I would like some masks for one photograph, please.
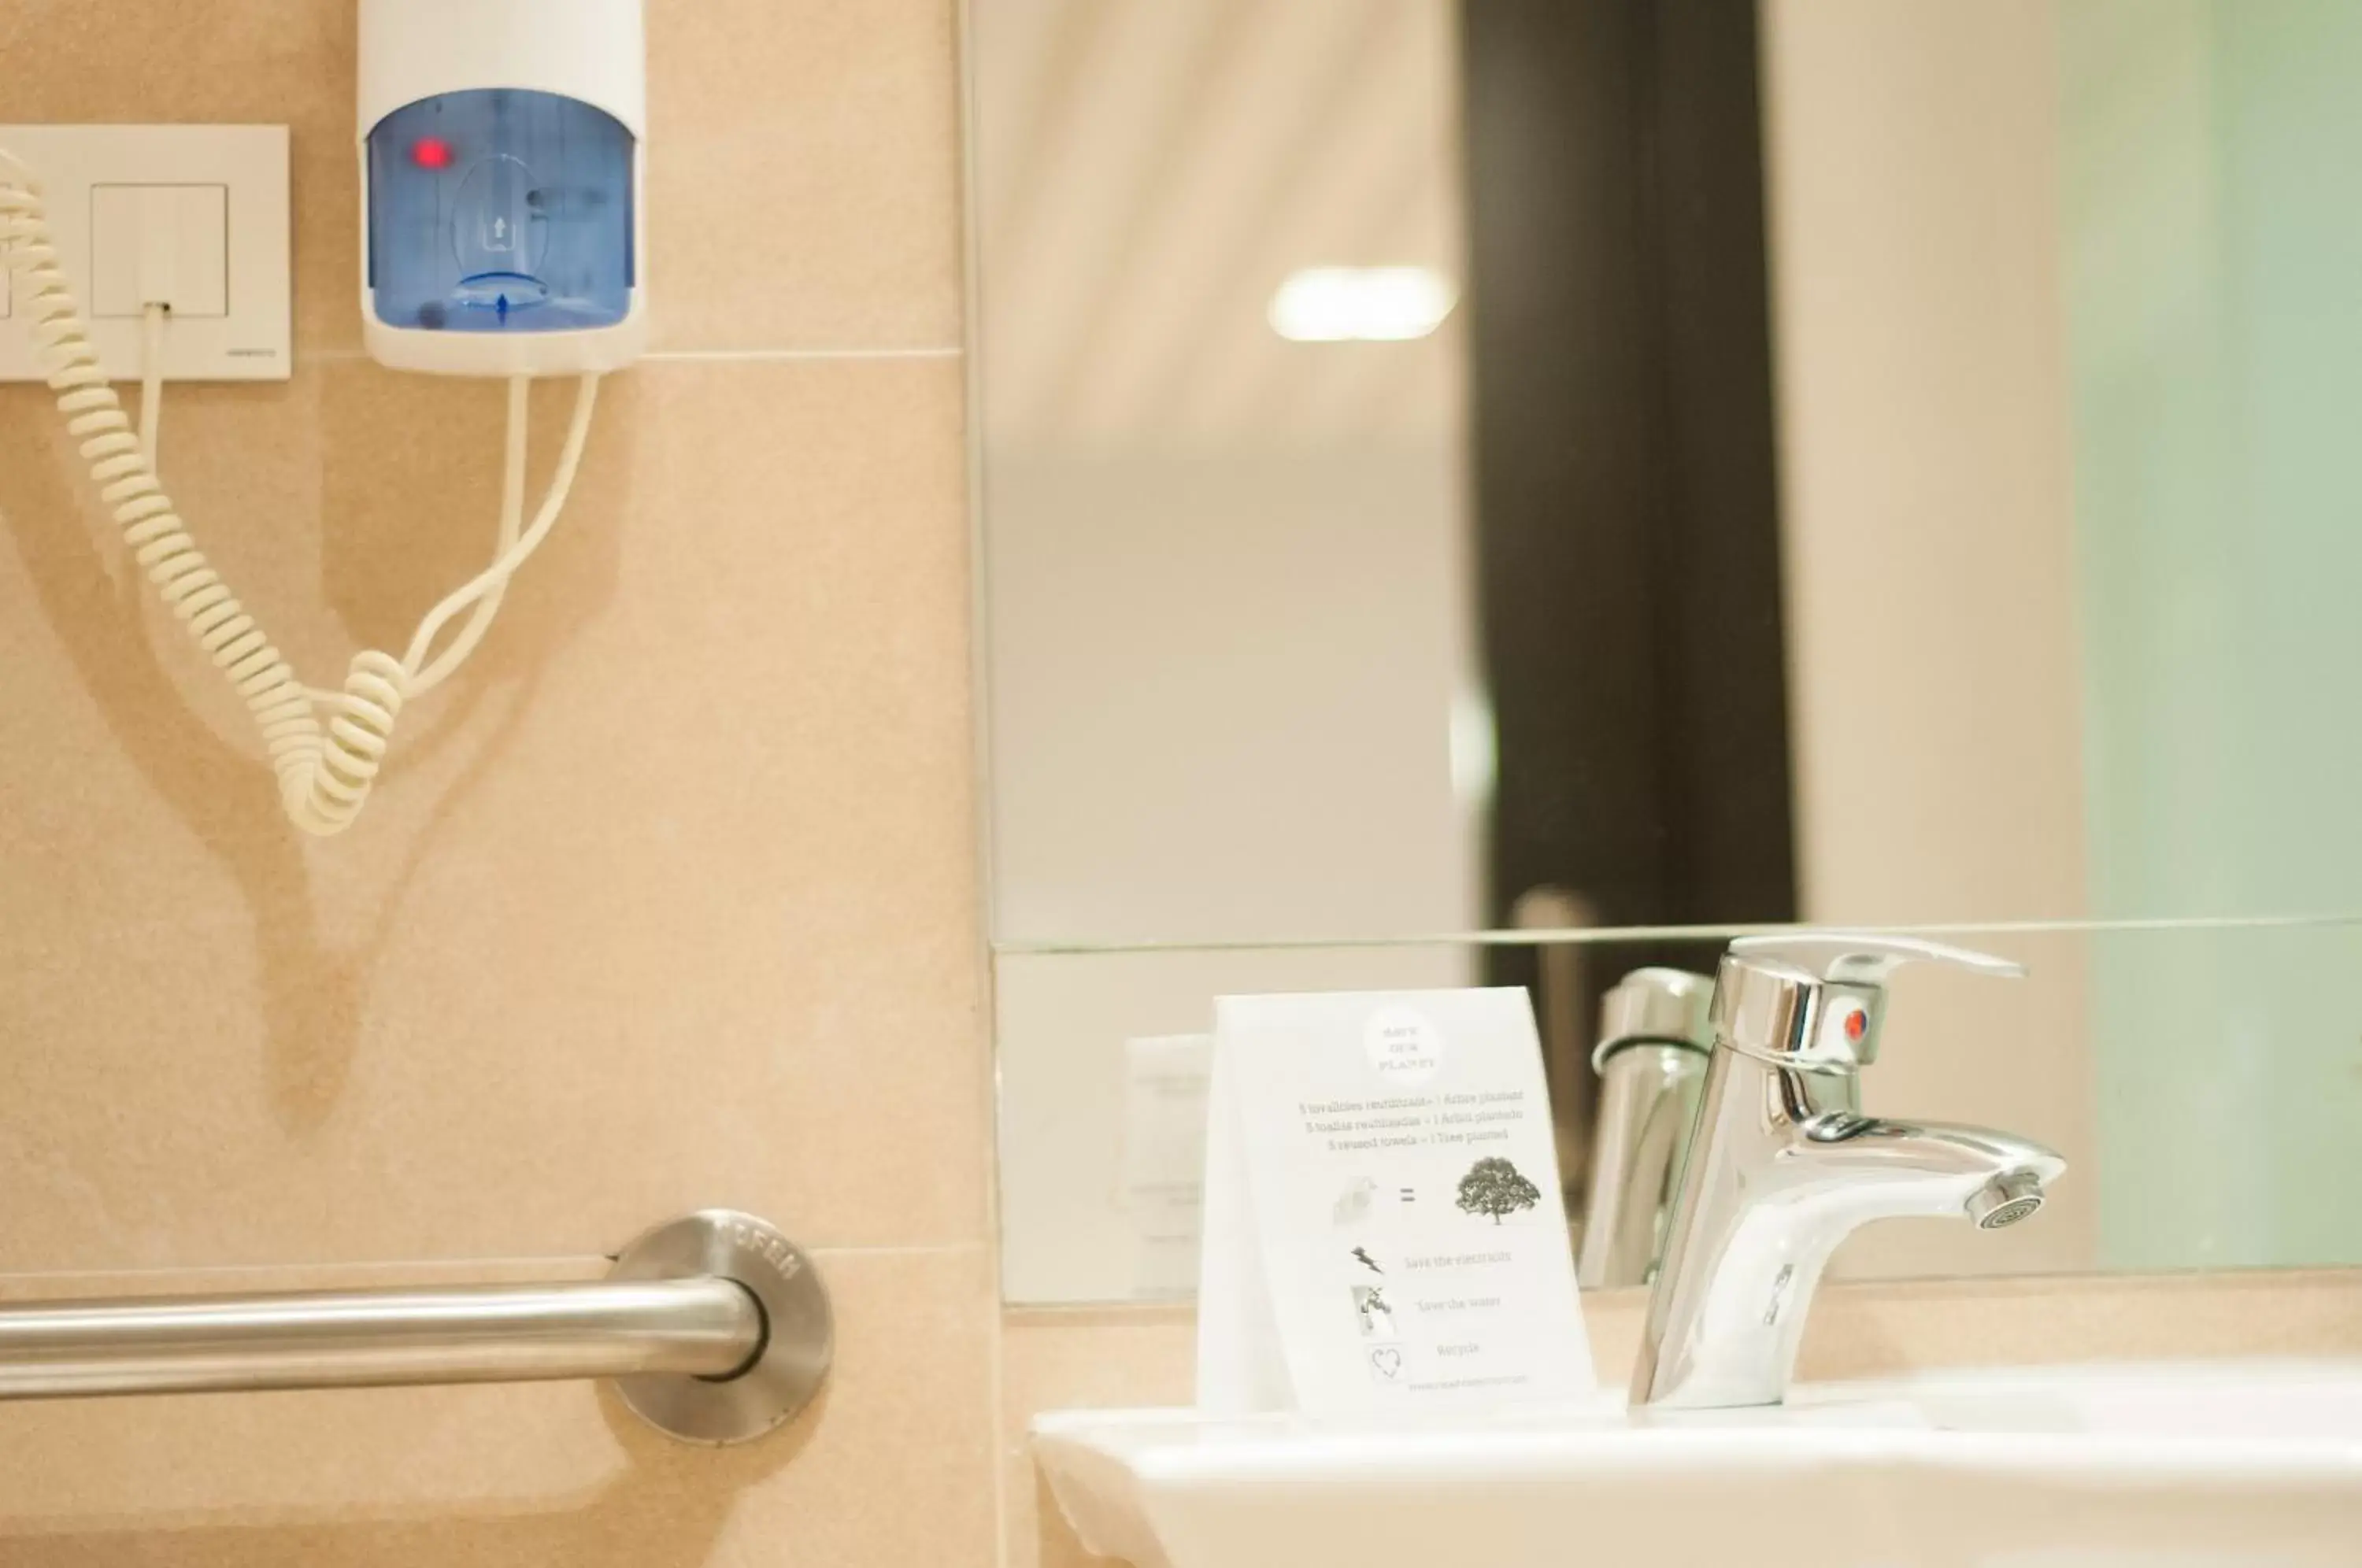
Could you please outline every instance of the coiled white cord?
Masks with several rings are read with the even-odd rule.
[[[259,727],[289,818],[305,833],[330,836],[350,825],[368,798],[404,702],[446,680],[481,640],[513,575],[554,526],[574,480],[595,407],[599,377],[582,376],[556,475],[529,527],[523,527],[527,377],[511,378],[499,551],[491,565],[427,613],[403,657],[370,648],[352,657],[342,689],[324,692],[306,687],[193,542],[155,474],[154,446],[160,412],[162,308],[148,312],[141,424],[137,432],[103,372],[77,302],[61,268],[38,182],[22,163],[0,149],[0,264],[25,285],[17,289],[57,404],[133,557],[176,616],[238,691]],[[436,639],[455,617],[473,612],[431,663]]]

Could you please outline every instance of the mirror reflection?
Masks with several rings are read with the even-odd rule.
[[[1876,1118],[1987,1127],[2059,1153],[2068,1168],[2032,1222],[1987,1232],[1943,1217],[1884,1219],[1850,1235],[1831,1263],[1832,1277],[2000,1275],[2362,1264],[2362,1030],[2334,977],[2362,964],[2362,921],[2216,922],[2066,929],[1956,928],[1914,933],[2023,965],[2025,977],[2004,980],[1940,964],[1898,969],[1875,1062],[1859,1072],[1859,1110]],[[1397,988],[1404,974],[1476,965],[1476,949],[1373,947],[1002,955],[998,966],[1004,1291],[1011,1301],[1185,1300],[1195,1291],[1213,999],[1216,995]],[[1542,975],[1606,975],[1606,1005],[1574,1032],[1553,1034],[1550,984],[1529,993],[1541,1030],[1572,1245],[1586,1284],[1628,1283],[1658,1246],[1694,1076],[1694,990],[1650,957],[1658,944],[1605,935],[1540,949]],[[1725,944],[1701,940],[1692,974],[1714,974]]]
[[[2325,718],[2362,646],[2346,605],[2362,495],[2343,426],[2362,395],[2362,316],[2345,268],[2362,236],[2334,174],[2362,129],[2311,60],[2362,56],[2336,6],[1461,6],[1450,0],[997,0],[976,16],[981,387],[997,933],[1004,942],[1400,935],[1541,923],[1864,922],[2345,911],[2362,865],[2362,749]]]
[[[1758,6],[1438,0],[992,0],[971,16],[977,396],[1009,1291],[1018,1300],[1161,1297],[1187,1291],[1193,1255],[1181,1198],[1155,1231],[1160,1174],[1190,1158],[1193,1066],[1214,996],[1241,990],[1521,986],[1540,1023],[1571,1214],[1606,1195],[1617,1228],[1580,1221],[1586,1275],[1629,1275],[1660,1202],[1684,1086],[1680,1040],[1625,1032],[1654,971],[1710,977],[1738,927],[1981,928],[2036,972],[2016,993],[1913,1010],[1919,1044],[1865,1086],[1872,1110],[1991,1122],[2056,1144],[2077,1170],[2038,1224],[1985,1238],[1879,1227],[1840,1253],[1840,1269],[1895,1273],[2335,1262],[2356,1239],[2300,1198],[2281,1160],[2354,1110],[2356,1029],[2323,989],[2309,930],[2341,930],[2362,878],[2362,749],[2334,717],[2362,645],[2350,598],[2362,490],[2344,427],[2362,394],[2362,208],[2330,198],[2362,142],[2342,66],[2362,67],[2362,28],[2339,6],[1763,0]],[[1613,933],[1612,940],[1441,939],[1484,933]]]

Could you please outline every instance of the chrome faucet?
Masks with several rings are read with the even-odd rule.
[[[1602,999],[1599,1039],[1591,1062],[1601,1081],[1578,1259],[1578,1282],[1584,1289],[1647,1285],[1659,1256],[1664,1223],[1695,1120],[1712,1039],[1706,1011],[1714,983],[1705,976],[1673,968],[1648,967],[1630,972]]]
[[[1988,955],[1904,938],[1802,933],[1735,941],[1720,965],[1711,1010],[1714,1042],[1692,1146],[1678,1189],[1632,1387],[1633,1408],[1704,1408],[1774,1405],[1783,1400],[1814,1289],[1834,1248],[1862,1223],[1888,1217],[1963,1215],[1982,1229],[1998,1229],[2033,1215],[2066,1164],[2056,1152],[2008,1134],[1977,1128],[1887,1121],[1860,1114],[1859,1069],[1875,1060],[1890,972],[1906,960],[1937,960],[1993,976],[2023,976],[2022,966]]]

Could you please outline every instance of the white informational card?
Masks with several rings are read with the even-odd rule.
[[[1204,1187],[1198,1345],[1198,1404],[1214,1414],[1290,1408],[1322,1418],[1580,1400],[1595,1387],[1562,1203],[1539,1040],[1526,994],[1517,988],[1220,998]]]

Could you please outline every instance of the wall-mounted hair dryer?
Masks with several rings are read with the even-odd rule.
[[[629,365],[646,342],[644,0],[359,0],[359,132],[363,198],[362,311],[369,353],[392,369],[507,379],[507,430],[499,532],[492,563],[428,612],[403,654],[362,650],[337,690],[307,687],[193,541],[156,473],[154,440],[161,404],[161,355],[172,326],[165,304],[144,305],[141,416],[136,425],[102,369],[33,171],[0,149],[0,262],[15,279],[17,307],[31,318],[41,368],[135,563],[246,702],[262,735],[288,815],[304,832],[326,836],[348,827],[370,795],[403,706],[448,679],[485,635],[512,576],[554,526],[580,465],[602,373]],[[529,379],[549,373],[579,377],[571,421],[548,492],[528,518],[524,497]]]
[[[360,0],[359,105],[364,231],[362,306],[368,351],[393,369],[469,375],[579,374],[622,369],[643,350],[646,320],[641,278],[646,84],[642,0]]]

